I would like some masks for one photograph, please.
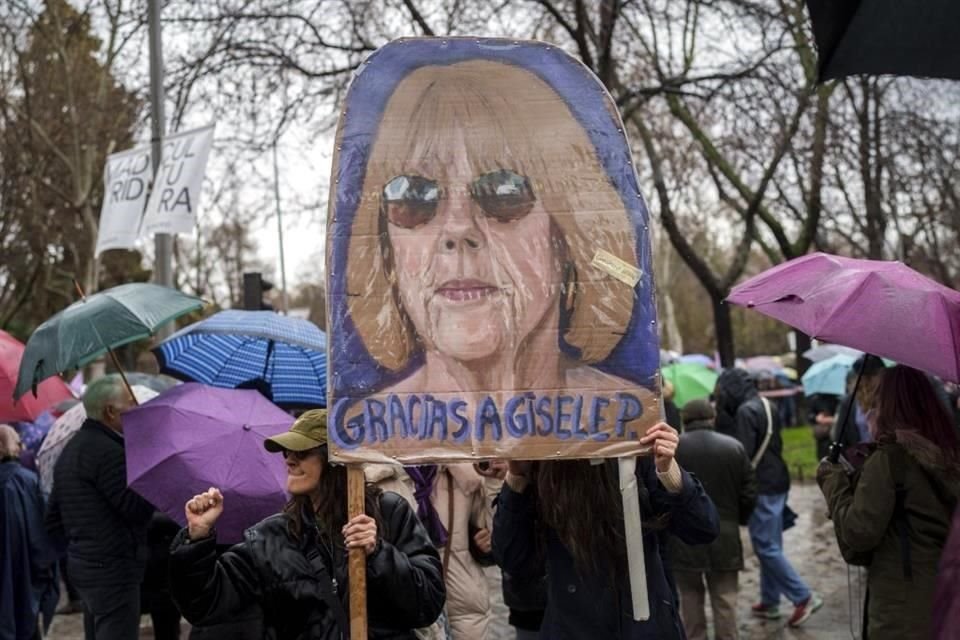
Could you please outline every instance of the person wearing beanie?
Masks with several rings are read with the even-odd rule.
[[[681,598],[681,617],[689,640],[707,640],[707,629],[705,611],[706,592],[709,591],[715,629],[715,637],[719,640],[737,639],[737,618],[738,574],[745,567],[739,527],[747,524],[757,499],[756,477],[742,444],[735,438],[718,433],[714,429],[716,415],[712,405],[705,399],[690,400],[681,412],[684,427],[675,456],[681,467],[696,475],[716,506],[720,521],[720,536],[710,545],[689,546],[674,536],[670,537],[669,548],[675,581]]]
[[[366,553],[367,607],[370,638],[396,640],[417,638],[416,629],[431,625],[440,616],[446,597],[440,557],[414,511],[402,497],[367,485],[365,514],[347,518],[347,468],[328,462],[326,409],[310,410],[298,417],[289,431],[265,440],[266,450],[283,455],[287,469],[287,490],[292,498],[279,514],[269,517],[245,532],[244,541],[217,557],[215,524],[226,507],[222,493],[214,487],[188,501],[185,506],[186,526],[173,541],[170,558],[171,589],[177,605],[190,624],[216,624],[256,606],[263,610],[264,637],[293,640],[303,638],[331,640],[349,637],[347,560],[349,549],[360,548]]]

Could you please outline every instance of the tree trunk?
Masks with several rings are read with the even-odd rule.
[[[711,294],[711,298],[713,309],[717,349],[723,369],[734,367],[735,357],[734,339],[731,318],[730,306],[724,302],[724,298]]]

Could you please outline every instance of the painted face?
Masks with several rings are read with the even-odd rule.
[[[302,452],[284,451],[283,453],[287,469],[287,490],[292,496],[310,495],[317,489],[323,472],[324,462],[319,448]]]
[[[416,173],[389,181],[384,190],[384,208],[401,302],[425,345],[464,362],[516,350],[525,338],[540,324],[548,310],[558,305],[560,265],[552,246],[550,218],[528,179],[517,170],[506,168],[481,173],[470,166],[462,132],[456,131],[452,137],[451,161],[442,166],[434,162]],[[414,208],[401,198],[406,189],[415,195]]]

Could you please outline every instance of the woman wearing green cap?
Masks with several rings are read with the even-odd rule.
[[[348,637],[347,549],[363,548],[367,555],[367,591],[369,638],[415,639],[414,629],[429,626],[438,618],[444,605],[445,593],[440,559],[427,533],[406,501],[396,494],[367,487],[366,514],[347,519],[346,467],[330,465],[327,460],[327,410],[305,412],[288,431],[265,441],[267,451],[283,453],[288,471],[287,488],[292,498],[282,511],[247,530],[244,541],[217,558],[215,524],[225,508],[222,493],[213,487],[185,504],[187,525],[173,542],[170,565],[173,595],[185,618],[195,625],[221,622],[254,605],[262,607],[266,637],[278,639],[338,639]]]

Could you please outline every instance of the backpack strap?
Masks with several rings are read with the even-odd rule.
[[[888,459],[891,475],[894,481],[895,489],[895,502],[893,516],[893,523],[900,542],[901,556],[903,568],[903,575],[905,580],[912,581],[912,574],[911,551],[909,535],[909,523],[905,503],[907,490],[905,483],[905,469],[906,465],[905,452],[902,446],[895,444],[890,447],[890,455]]]
[[[758,465],[768,447],[773,431],[773,424],[770,405],[769,401],[765,398],[761,396],[760,398],[763,405],[766,417],[767,426],[765,436],[760,446],[751,460],[752,467],[755,469]]]

